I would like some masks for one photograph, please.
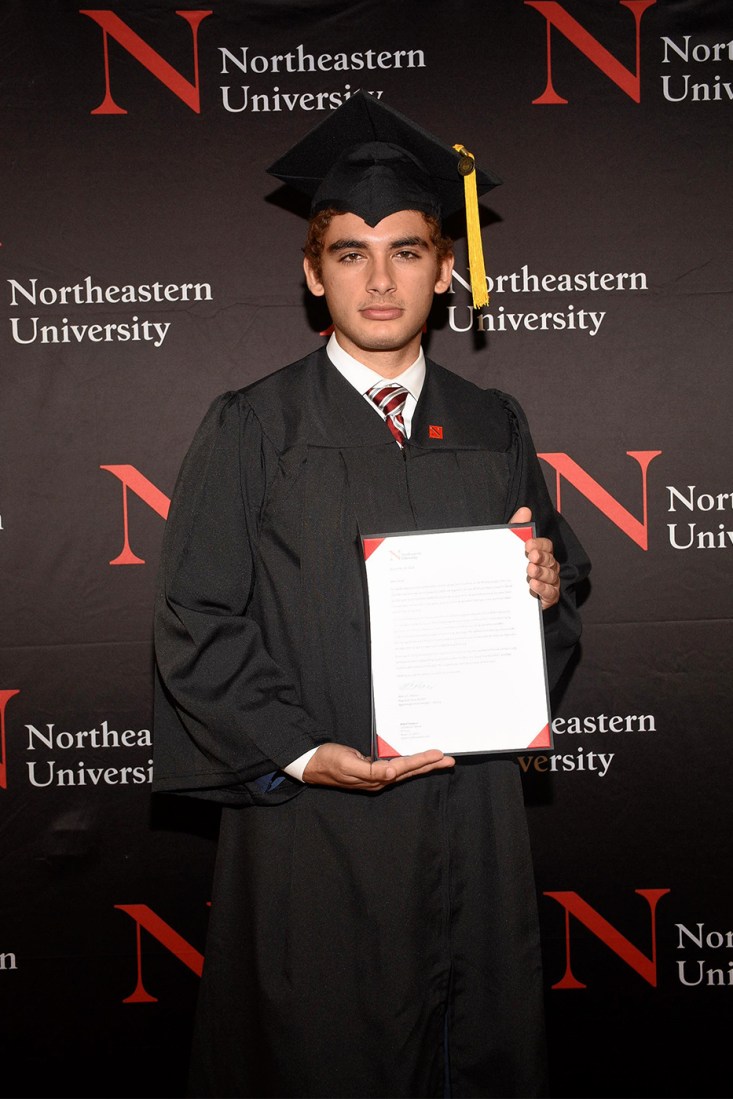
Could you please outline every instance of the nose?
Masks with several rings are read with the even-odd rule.
[[[368,274],[367,288],[370,293],[384,295],[395,291],[395,281],[388,256],[373,256],[370,263]]]

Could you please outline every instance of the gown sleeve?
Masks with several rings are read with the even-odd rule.
[[[581,621],[578,609],[578,599],[590,571],[590,561],[583,547],[569,524],[555,508],[550,496],[524,411],[515,399],[506,394],[499,394],[515,424],[515,444],[518,450],[514,483],[510,488],[506,520],[521,506],[530,507],[537,536],[551,538],[555,557],[560,565],[561,591],[559,603],[543,612],[543,622],[549,686],[550,691],[557,686],[581,637]]]
[[[330,737],[317,726],[302,707],[292,681],[268,653],[258,622],[249,612],[254,584],[258,526],[269,478],[278,459],[242,394],[228,393],[214,401],[197,432],[182,465],[173,496],[163,544],[154,617],[155,682],[153,790],[177,792],[232,805],[286,800],[304,787],[283,774],[280,769]]]

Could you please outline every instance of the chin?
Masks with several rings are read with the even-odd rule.
[[[418,328],[417,332],[410,331],[371,333],[366,333],[356,342],[366,350],[398,350],[411,342],[422,330]]]

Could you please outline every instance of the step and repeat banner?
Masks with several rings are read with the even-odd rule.
[[[266,174],[265,167],[361,87],[452,144],[460,142],[504,182],[480,203],[491,306],[474,314],[464,240],[455,224],[457,267],[450,291],[436,304],[425,339],[430,356],[480,385],[514,393],[527,411],[550,491],[593,558],[581,652],[554,703],[555,753],[520,757],[534,848],[543,939],[553,1096],[729,1096],[733,989],[733,815],[730,789],[733,515],[731,452],[731,112],[733,108],[733,10],[722,0],[440,0],[124,2],[89,9],[61,0],[2,0],[1,14],[0,343],[2,382],[0,729],[0,1061],[16,1096],[175,1097],[183,1093],[192,1012],[203,961],[217,811],[185,799],[152,799],[152,599],[172,485],[194,431],[214,396],[259,378],[319,345],[329,321],[302,278],[303,210]]]

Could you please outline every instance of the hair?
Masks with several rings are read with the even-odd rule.
[[[305,244],[303,250],[305,256],[311,265],[316,276],[320,279],[322,272],[322,261],[324,237],[333,217],[345,212],[329,207],[315,214],[309,221]],[[440,263],[453,253],[453,242],[451,238],[443,234],[440,221],[433,215],[420,211],[429,230],[429,239],[435,251],[436,261]]]

